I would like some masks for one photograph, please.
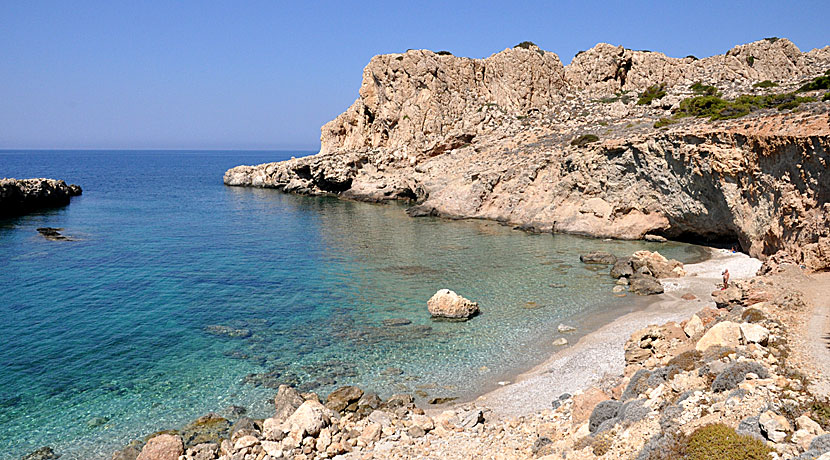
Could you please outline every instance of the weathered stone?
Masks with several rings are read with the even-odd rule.
[[[631,262],[631,258],[621,258],[617,259],[610,271],[610,276],[613,278],[629,277],[633,275],[634,271]]]
[[[740,328],[741,336],[744,343],[755,343],[763,345],[766,345],[769,339],[769,330],[764,327],[757,324],[747,323],[741,323]]]
[[[184,450],[181,438],[178,436],[167,434],[161,434],[150,439],[142,449],[136,460],[178,460],[179,456],[183,454]]]
[[[685,334],[690,338],[697,337],[698,335],[703,333],[705,329],[702,321],[699,316],[695,314],[688,321],[684,328]]]
[[[759,423],[763,434],[772,441],[777,443],[783,441],[786,437],[788,433],[792,431],[791,427],[786,418],[771,411],[766,411],[759,417]]]
[[[652,295],[664,293],[664,289],[660,281],[653,277],[645,276],[635,276],[630,279],[629,284],[629,291],[641,295]]]
[[[303,435],[315,436],[319,433],[321,429],[330,424],[331,415],[331,411],[320,403],[314,400],[305,401],[284,423],[284,426],[288,427],[291,433],[299,433],[301,438]]]
[[[342,412],[351,404],[358,402],[364,394],[363,390],[355,386],[344,386],[336,390],[329,395],[326,401],[326,407],[336,412]]]
[[[698,341],[695,348],[702,352],[712,346],[729,347],[734,348],[740,344],[741,332],[738,324],[728,321],[723,321],[710,328]]]
[[[59,207],[69,205],[71,197],[81,195],[82,191],[78,185],[67,185],[64,181],[44,178],[24,179],[0,178],[0,217],[16,216],[26,214],[39,209]]]
[[[585,254],[580,255],[580,261],[587,264],[603,264],[608,265],[616,263],[617,259],[614,255],[603,251],[592,251],[592,252]]]
[[[275,414],[273,418],[280,422],[285,420],[293,414],[303,403],[304,399],[297,390],[288,385],[280,385],[277,393],[274,399],[275,409]]]
[[[712,292],[712,296],[718,308],[728,308],[732,305],[736,304],[742,300],[743,296],[742,290],[736,286],[732,285],[728,287],[728,288]]]
[[[573,396],[572,420],[574,425],[578,425],[588,420],[595,406],[601,402],[609,399],[609,396],[600,389],[592,387],[584,392]]]
[[[441,289],[428,300],[428,310],[433,317],[465,320],[475,315],[479,312],[478,304],[463,297],[448,289]]]

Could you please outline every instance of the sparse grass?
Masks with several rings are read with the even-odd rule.
[[[585,146],[591,143],[598,142],[599,140],[598,136],[591,134],[586,134],[575,138],[571,141],[571,145],[581,147]]]
[[[765,80],[760,82],[753,84],[753,87],[758,88],[764,88],[777,87],[780,85],[777,83],[769,80]]]
[[[824,429],[830,429],[830,405],[825,401],[814,400],[809,406],[809,410],[812,416],[811,418],[817,422]]]
[[[712,459],[731,460],[769,460],[769,455],[774,451],[762,441],[751,436],[738,434],[734,429],[722,424],[712,424],[697,429],[686,439],[685,456],[688,460],[708,460]]]
[[[702,82],[696,82],[689,87],[695,94],[702,95],[708,95],[719,96],[720,94],[718,90],[715,86],[707,85],[702,84]]]
[[[660,83],[662,84],[653,85],[647,88],[640,96],[637,102],[637,105],[645,105],[649,104],[654,100],[660,99],[666,95],[665,88],[665,83]]]
[[[658,121],[654,123],[654,127],[656,128],[660,128],[679,122],[675,119],[662,117]]]
[[[809,91],[824,89],[830,89],[830,74],[825,76],[819,76],[808,82],[799,88],[798,92]]]

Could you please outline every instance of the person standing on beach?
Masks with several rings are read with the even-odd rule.
[[[725,290],[728,286],[729,279],[730,275],[728,269],[725,269],[722,274],[723,276],[723,286],[722,290]]]

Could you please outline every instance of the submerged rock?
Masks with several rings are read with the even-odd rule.
[[[428,300],[428,310],[433,317],[465,320],[470,318],[479,312],[478,304],[463,297],[448,289],[440,290]]]
[[[603,264],[608,265],[615,264],[617,260],[615,256],[607,252],[601,251],[593,251],[586,254],[580,255],[580,261],[587,264]]]
[[[61,456],[54,452],[52,448],[48,446],[44,446],[24,456],[23,456],[21,460],[52,460],[57,459]]]

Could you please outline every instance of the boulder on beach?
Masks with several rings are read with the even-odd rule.
[[[614,264],[610,271],[610,276],[616,279],[623,277],[631,277],[634,273],[630,258],[619,258]]]
[[[631,277],[629,285],[629,291],[641,295],[652,295],[664,293],[664,289],[659,280],[652,276],[644,276]]]
[[[467,299],[448,289],[441,289],[428,300],[428,311],[433,317],[464,320],[468,319],[479,312],[478,304]]]
[[[609,265],[613,264],[618,260],[615,256],[607,252],[601,251],[593,251],[586,254],[580,255],[580,261],[587,264],[604,264]]]
[[[686,274],[682,263],[673,259],[669,260],[657,252],[652,252],[643,250],[632,253],[631,262],[632,266],[635,271],[642,267],[647,267],[650,272],[657,278],[673,278],[682,277]]]

